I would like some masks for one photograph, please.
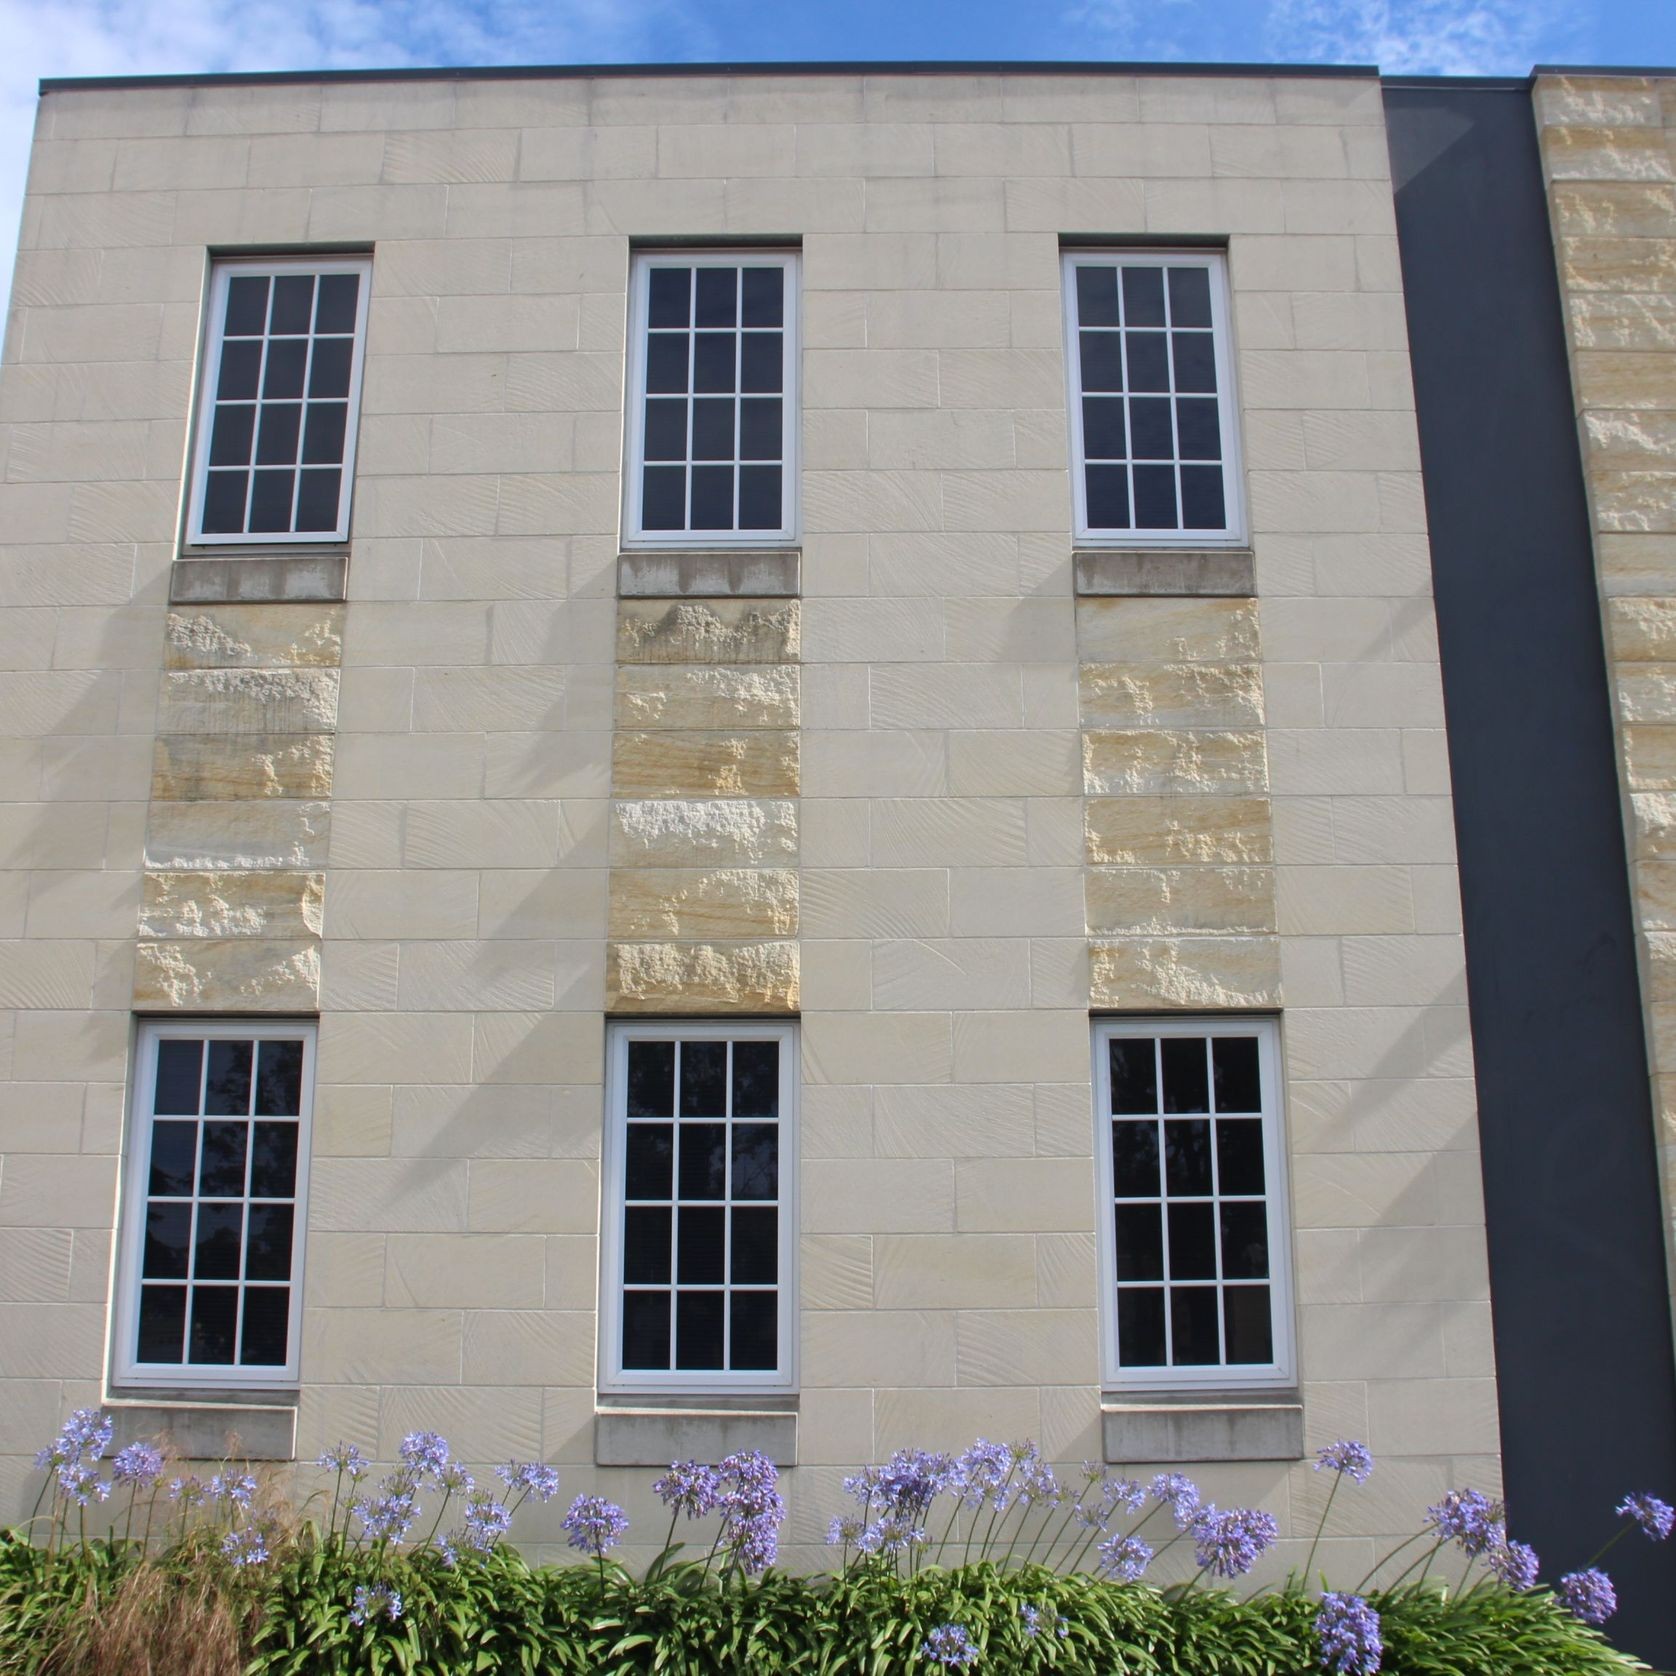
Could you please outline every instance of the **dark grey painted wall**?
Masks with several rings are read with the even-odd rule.
[[[1615,1527],[1610,1507],[1627,1490],[1644,1487],[1676,1500],[1676,1388],[1655,1145],[1599,609],[1545,196],[1527,87],[1389,83],[1385,94],[1429,522],[1462,883],[1506,1483],[1513,1533],[1538,1547],[1548,1580],[1587,1561]],[[1623,1603],[1612,1628],[1621,1643],[1656,1665],[1676,1666],[1676,1543],[1656,1549],[1636,1533],[1617,1546],[1609,1563]]]

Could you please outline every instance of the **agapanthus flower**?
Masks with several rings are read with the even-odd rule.
[[[1315,1471],[1329,1470],[1348,1476],[1359,1485],[1364,1484],[1374,1468],[1374,1459],[1365,1445],[1354,1440],[1340,1440],[1317,1451]]]
[[[335,1447],[323,1452],[317,1459],[316,1465],[321,1469],[339,1471],[353,1481],[358,1479],[369,1470],[370,1464],[355,1445],[340,1441]]]
[[[716,1509],[720,1502],[724,1488],[721,1477],[715,1467],[695,1461],[671,1462],[667,1473],[652,1483],[652,1490],[672,1513],[683,1513],[690,1519],[702,1518]]]
[[[450,1452],[447,1440],[435,1431],[409,1433],[404,1437],[399,1449],[401,1460],[413,1473],[421,1477],[428,1476],[439,1479],[450,1464]]]
[[[1169,1508],[1178,1531],[1186,1531],[1194,1522],[1200,1507],[1200,1493],[1197,1486],[1182,1473],[1165,1473],[1155,1476],[1150,1485],[1150,1493],[1157,1502]]]
[[[1500,1508],[1481,1492],[1469,1488],[1461,1491],[1448,1491],[1442,1502],[1427,1508],[1427,1519],[1442,1539],[1455,1542],[1470,1557],[1482,1555],[1505,1540],[1505,1528],[1501,1520]]]
[[[201,1480],[194,1475],[186,1475],[172,1479],[167,1497],[172,1501],[179,1501],[185,1509],[201,1504],[205,1499],[205,1487]]]
[[[864,1521],[854,1515],[834,1517],[829,1524],[826,1541],[831,1545],[858,1546],[865,1529]]]
[[[257,1490],[256,1480],[248,1474],[217,1474],[210,1479],[206,1487],[206,1494],[210,1500],[226,1502],[231,1505],[245,1508],[249,1506]]]
[[[1325,1593],[1314,1626],[1319,1642],[1321,1666],[1339,1676],[1372,1676],[1380,1670],[1383,1652],[1380,1615],[1361,1597],[1348,1593]]]
[[[114,1419],[98,1408],[83,1408],[73,1412],[61,1431],[59,1442],[74,1456],[85,1454],[91,1461],[101,1459],[114,1436]]]
[[[251,1526],[235,1531],[229,1531],[222,1540],[221,1553],[236,1567],[245,1567],[265,1563],[270,1556],[264,1532],[258,1527]]]
[[[1116,1535],[1098,1545],[1099,1571],[1125,1582],[1138,1581],[1153,1557],[1153,1550],[1148,1543],[1135,1535]]]
[[[79,1507],[86,1507],[92,1502],[104,1502],[111,1495],[111,1485],[100,1477],[93,1467],[70,1461],[57,1469],[57,1478],[60,1492]]]
[[[1070,1633],[1070,1621],[1061,1614],[1056,1621],[1055,1632],[1057,1637],[1062,1640],[1067,1639]]]
[[[1025,1637],[1034,1640],[1040,1633],[1040,1609],[1031,1603],[1026,1602],[1020,1604],[1020,1611]]]
[[[388,1540],[400,1543],[405,1538],[418,1513],[416,1498],[410,1490],[390,1486],[384,1494],[372,1501],[358,1500],[352,1503],[352,1509],[359,1517],[366,1535],[373,1540]]]
[[[1055,1474],[1034,1443],[1028,1443],[1017,1456],[1018,1471],[1015,1480],[1016,1491],[1015,1500],[1024,1507],[1034,1505],[1052,1507],[1059,1505],[1062,1493]]]
[[[112,1467],[113,1479],[116,1483],[133,1485],[136,1490],[146,1488],[155,1482],[163,1470],[164,1459],[160,1451],[148,1443],[136,1442],[121,1449],[113,1459]]]
[[[1273,1516],[1259,1509],[1232,1509],[1221,1512],[1212,1504],[1205,1504],[1193,1522],[1192,1529],[1197,1563],[1227,1580],[1244,1575],[1252,1569],[1263,1552],[1278,1539],[1278,1526]]]
[[[483,1554],[490,1553],[510,1529],[513,1514],[505,1505],[488,1497],[478,1497],[469,1503],[464,1519],[464,1530],[461,1537],[472,1549]]]
[[[393,1622],[401,1617],[403,1609],[402,1595],[384,1582],[371,1585],[360,1584],[355,1588],[349,1619],[352,1624],[361,1625],[382,1615]]]
[[[1003,1486],[1012,1465],[1012,1452],[1005,1446],[980,1438],[956,1458],[950,1484],[952,1492],[972,1506],[981,1506]]]
[[[1579,1621],[1597,1626],[1603,1623],[1617,1610],[1617,1596],[1609,1575],[1598,1569],[1585,1569],[1561,1577],[1554,1590],[1558,1599]]]
[[[719,1503],[724,1522],[722,1538],[733,1560],[745,1573],[754,1575],[770,1567],[776,1559],[778,1531],[785,1517],[785,1503],[777,1488],[778,1471],[771,1459],[755,1450],[732,1453],[720,1463],[718,1471],[727,1487]]]
[[[951,1668],[963,1669],[977,1663],[978,1650],[963,1627],[951,1623],[935,1627],[926,1637],[920,1648],[920,1657]]]
[[[579,1494],[564,1519],[563,1527],[568,1534],[569,1546],[600,1558],[620,1541],[627,1531],[629,1522],[622,1508],[602,1497]]]
[[[1642,1492],[1629,1495],[1614,1509],[1617,1514],[1634,1520],[1651,1541],[1662,1541],[1668,1538],[1676,1521],[1676,1508],[1649,1493]]]
[[[560,1486],[560,1475],[557,1469],[539,1461],[523,1462],[513,1461],[497,1468],[496,1473],[509,1490],[522,1498],[532,1496],[543,1504],[556,1496]]]
[[[1486,1555],[1486,1563],[1491,1572],[1512,1590],[1525,1593],[1536,1586],[1539,1569],[1539,1558],[1532,1546],[1516,1541],[1504,1541],[1490,1548]]]

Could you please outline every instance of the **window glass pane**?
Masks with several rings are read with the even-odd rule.
[[[1210,1152],[1210,1124],[1208,1120],[1169,1120],[1164,1124],[1165,1138],[1165,1172],[1167,1191],[1171,1197],[1207,1195],[1212,1191]]]
[[[740,459],[777,461],[781,458],[782,438],[782,400],[774,397],[744,397],[740,403]]]
[[[1133,457],[1144,460],[1172,460],[1175,455],[1175,441],[1172,420],[1172,405],[1168,397],[1134,398],[1129,403],[1132,436]],[[1173,520],[1173,497],[1170,514]]]
[[[776,1198],[778,1189],[778,1126],[774,1124],[736,1123],[732,1130],[732,1198],[748,1200]]]
[[[1184,465],[1181,469],[1181,478],[1183,509],[1182,526],[1187,529],[1219,530],[1226,527],[1223,475],[1219,467]]]
[[[218,400],[251,400],[257,396],[262,359],[262,345],[259,341],[227,342],[223,347],[216,395]]]
[[[1117,1310],[1118,1348],[1123,1365],[1131,1367],[1157,1367],[1165,1364],[1164,1291],[1160,1288],[1124,1288],[1118,1292]]]
[[[1158,1107],[1154,1038],[1114,1036],[1109,1043],[1109,1055],[1112,1111],[1114,1115],[1156,1114]]]
[[[257,439],[256,463],[266,465],[296,463],[302,407],[300,403],[263,403]]]
[[[700,327],[731,327],[737,324],[738,270],[733,268],[704,267],[697,270],[695,324]]]
[[[739,474],[740,507],[739,528],[746,530],[770,530],[782,527],[784,519],[782,507],[782,469],[779,465],[765,466],[741,466]]]
[[[351,338],[315,342],[308,378],[308,394],[314,398],[333,398],[346,397],[350,389],[353,346]]]
[[[1274,1361],[1273,1335],[1269,1287],[1227,1287],[1223,1292],[1227,1339],[1227,1361],[1231,1364],[1266,1364]]]
[[[1121,1198],[1158,1196],[1160,1191],[1158,1133],[1156,1121],[1113,1121],[1112,1134],[1115,1195]]]
[[[266,276],[236,275],[229,278],[224,333],[227,337],[261,336],[266,322],[270,280]]]
[[[626,1154],[626,1197],[631,1200],[646,1199],[668,1199],[671,1195],[673,1180],[673,1126],[668,1124],[633,1123],[628,1127]]]
[[[1218,1293],[1216,1287],[1172,1287],[1170,1293],[1173,1363],[1178,1366],[1214,1365],[1222,1361],[1218,1324]]]
[[[720,1199],[724,1196],[727,1156],[725,1124],[683,1123],[680,1127],[679,1156],[678,1164],[680,1197],[684,1200]]]
[[[778,1210],[772,1206],[749,1206],[731,1211],[732,1231],[730,1280],[735,1283],[758,1282],[772,1284],[778,1280]]]
[[[747,327],[779,327],[783,325],[784,270],[778,267],[746,267],[742,274],[743,304],[741,323]]]
[[[254,472],[248,529],[252,532],[273,533],[288,532],[291,527],[291,514],[296,475],[293,471],[268,469]]]
[[[694,337],[693,390],[703,393],[732,393],[736,387],[736,337],[734,333],[698,332]]]
[[[670,1364],[670,1295],[666,1292],[626,1292],[623,1297],[622,1318],[622,1360],[625,1370],[666,1370]]]
[[[682,1284],[718,1284],[726,1280],[726,1213],[722,1208],[699,1207],[684,1205],[680,1210],[677,1221],[677,1281]]]
[[[1162,268],[1127,266],[1122,269],[1123,322],[1128,327],[1147,326],[1162,326],[1165,322]]]
[[[1088,523],[1091,529],[1128,529],[1130,521],[1127,467],[1091,465],[1086,468],[1086,494]]]
[[[294,1221],[294,1207],[290,1204],[257,1204],[249,1209],[245,1278],[255,1280],[288,1280],[291,1274]]]
[[[290,336],[308,333],[313,315],[314,274],[276,276],[273,282],[269,334]]]
[[[242,1273],[242,1245],[244,1208],[242,1203],[202,1202],[198,1205],[193,1272],[194,1279],[237,1280]]]
[[[1161,1212],[1157,1205],[1119,1204],[1115,1211],[1117,1279],[1123,1281],[1159,1279],[1164,1275]]]
[[[643,527],[652,530],[680,529],[685,527],[686,472],[683,467],[646,466],[643,473],[642,512]]]
[[[1121,391],[1123,387],[1120,337],[1116,333],[1084,330],[1080,334],[1080,362],[1082,387],[1085,392]]]
[[[674,1071],[674,1042],[631,1040],[627,1045],[628,1076],[627,1081],[627,1116],[632,1117],[660,1117],[673,1115]]]
[[[246,504],[249,488],[249,474],[244,472],[229,472],[211,471],[206,480],[202,525],[205,534],[239,533],[243,531]]]
[[[1136,529],[1172,529],[1178,527],[1175,493],[1175,472],[1173,466],[1135,466],[1133,470],[1135,508],[1134,520]]]
[[[289,1301],[289,1287],[258,1287],[245,1290],[240,1362],[246,1366],[283,1366],[287,1359],[287,1340]]]
[[[1210,1203],[1171,1204],[1169,1208],[1169,1259],[1171,1279],[1217,1279],[1214,1211]]]
[[[352,333],[355,329],[360,275],[354,273],[322,274],[319,278],[314,328],[317,333]],[[321,346],[316,346],[317,357]]]
[[[779,1042],[771,1041],[736,1041],[732,1048],[732,1101],[731,1114],[735,1117],[775,1117],[779,1115]]]
[[[183,1286],[147,1286],[141,1288],[136,1357],[141,1363],[179,1363],[182,1359],[185,1329],[187,1289]]]
[[[1258,1200],[1223,1204],[1220,1209],[1223,1277],[1231,1279],[1267,1279],[1269,1274],[1269,1263],[1266,1206]]]
[[[246,1156],[249,1125],[243,1122],[206,1122],[202,1127],[202,1147],[199,1178],[199,1194],[214,1197],[241,1197],[246,1191]]]
[[[1141,392],[1166,391],[1170,388],[1164,332],[1126,332],[1124,336],[1128,390]]]
[[[158,1122],[152,1126],[149,1191],[153,1195],[190,1196],[193,1190],[199,1126],[194,1122]]]
[[[1089,459],[1122,459],[1127,457],[1126,434],[1123,400],[1114,398],[1085,397],[1083,403],[1083,432],[1085,457]]]
[[[1176,333],[1171,334],[1174,369],[1174,386],[1177,391],[1198,392],[1216,392],[1213,337],[1208,333]]]
[[[238,1288],[231,1286],[193,1286],[192,1291],[188,1360],[195,1363],[221,1365],[233,1363],[237,1320]]]
[[[688,404],[684,399],[651,398],[645,404],[644,457],[649,460],[685,460],[687,456],[687,424]]]
[[[1195,397],[1177,400],[1176,405],[1176,419],[1181,458],[1185,460],[1219,460],[1221,452],[1219,410],[1216,398]]]
[[[727,1116],[726,1095],[727,1043],[719,1040],[689,1040],[681,1042],[681,1061],[680,1116],[685,1117]]]
[[[1216,1125],[1219,1186],[1223,1194],[1261,1194],[1265,1188],[1264,1160],[1261,1119],[1237,1120],[1219,1119]]]
[[[258,1069],[254,1112],[260,1116],[297,1116],[301,1110],[301,1091],[303,1044],[300,1040],[270,1040],[261,1042],[258,1051]]]
[[[699,398],[692,403],[693,418],[692,458],[705,460],[733,460],[735,451],[735,403],[730,398]]]
[[[686,393],[688,387],[690,337],[685,334],[654,334],[648,338],[647,357],[647,388],[649,393]]]
[[[773,1292],[734,1291],[730,1297],[731,1321],[731,1367],[738,1371],[765,1371],[774,1369],[778,1364],[777,1295]]]
[[[1177,267],[1169,270],[1169,298],[1171,323],[1176,326],[1209,327],[1212,323],[1208,269],[1201,267]]]
[[[162,1039],[158,1044],[154,1111],[158,1114],[198,1115],[204,1044],[199,1040]]]
[[[187,1277],[192,1206],[184,1203],[165,1202],[148,1205],[141,1275],[148,1279],[183,1279]]]
[[[308,353],[306,340],[270,340],[267,347],[261,394],[265,400],[293,399],[301,396]]]
[[[1119,324],[1117,274],[1116,267],[1080,265],[1075,268],[1078,324],[1084,327],[1114,327]]]
[[[676,1329],[676,1366],[682,1370],[699,1371],[716,1370],[723,1368],[723,1313],[724,1295],[721,1291],[703,1292],[682,1291],[677,1296]]]
[[[250,462],[256,408],[246,405],[223,405],[217,409],[212,430],[209,464],[214,465],[242,465]]]
[[[668,1283],[672,1278],[672,1212],[666,1208],[646,1206],[629,1206],[625,1213],[624,1254],[624,1283]]]
[[[1212,1039],[1211,1049],[1216,1109],[1218,1113],[1255,1113],[1261,1110],[1259,1043],[1256,1037],[1219,1036]]]
[[[649,274],[649,323],[651,327],[685,327],[690,324],[692,269],[653,267]]]
[[[746,393],[782,393],[784,339],[782,333],[764,333],[746,332],[742,338],[742,367],[740,387]]]
[[[298,1143],[298,1125],[293,1122],[269,1122],[254,1123],[254,1139],[250,1178],[250,1195],[257,1198],[289,1198],[295,1193]]]
[[[348,406],[342,402],[312,402],[308,405],[301,457],[304,463],[337,465],[343,460]]]
[[[1201,1113],[1209,1111],[1209,1087],[1205,1038],[1200,1037],[1164,1037],[1160,1045],[1165,1088],[1164,1111],[1172,1113]]]
[[[342,473],[339,469],[312,468],[301,471],[295,527],[299,533],[328,531],[336,528],[339,516]]]

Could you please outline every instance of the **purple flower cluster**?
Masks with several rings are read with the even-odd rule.
[[[206,1495],[211,1501],[224,1502],[230,1507],[248,1508],[257,1490],[256,1480],[248,1474],[216,1474],[210,1479],[206,1487]]]
[[[184,1510],[203,1504],[206,1499],[206,1489],[202,1481],[194,1475],[185,1475],[172,1480],[168,1492],[168,1500],[179,1502]]]
[[[599,1559],[622,1539],[628,1529],[629,1519],[620,1507],[602,1497],[578,1495],[563,1521],[563,1527],[568,1534],[569,1546]]]
[[[1348,1476],[1358,1485],[1364,1484],[1374,1469],[1374,1459],[1365,1445],[1354,1440],[1341,1440],[1318,1450],[1315,1471],[1330,1470],[1338,1474]]]
[[[445,1438],[435,1432],[412,1432],[405,1436],[399,1448],[401,1461],[413,1478],[421,1482],[427,1477],[440,1480],[451,1464],[449,1447]]]
[[[85,1508],[92,1502],[104,1502],[111,1495],[111,1484],[103,1479],[93,1467],[77,1462],[67,1462],[59,1467],[56,1474],[60,1493],[79,1507]]]
[[[1231,1579],[1245,1575],[1253,1568],[1264,1551],[1278,1539],[1278,1525],[1272,1515],[1257,1509],[1234,1509],[1219,1511],[1214,1504],[1207,1504],[1200,1509],[1191,1526],[1197,1563],[1222,1578]]]
[[[322,1453],[315,1462],[318,1467],[325,1470],[333,1470],[348,1477],[352,1481],[357,1480],[369,1470],[370,1464],[355,1445],[341,1442],[333,1448]]]
[[[1155,1476],[1150,1485],[1150,1494],[1161,1505],[1169,1509],[1178,1530],[1184,1532],[1194,1525],[1200,1510],[1200,1493],[1197,1486],[1182,1473],[1166,1473]]]
[[[1618,1515],[1633,1519],[1651,1541],[1664,1541],[1669,1537],[1676,1522],[1676,1508],[1645,1491],[1628,1495],[1614,1510]]]
[[[559,1493],[560,1475],[557,1469],[539,1461],[521,1462],[512,1461],[496,1468],[496,1474],[516,1498],[514,1507],[530,1496],[545,1504]]]
[[[377,1583],[372,1585],[358,1585],[354,1592],[349,1621],[356,1625],[363,1625],[371,1620],[383,1615],[393,1622],[402,1617],[403,1601],[400,1593],[387,1584]]]
[[[54,1441],[35,1455],[36,1469],[55,1474],[58,1493],[81,1508],[108,1499],[113,1485],[100,1477],[96,1465],[110,1445],[114,1432],[114,1420],[99,1409],[85,1408],[73,1412]]]
[[[1617,1597],[1611,1579],[1605,1572],[1593,1568],[1562,1575],[1554,1591],[1563,1606],[1582,1622],[1597,1626],[1604,1623],[1617,1609]]]
[[[839,1540],[852,1543],[865,1554],[894,1554],[926,1542],[926,1523],[932,1503],[950,1481],[955,1462],[947,1455],[915,1450],[898,1450],[884,1466],[869,1466],[843,1480],[844,1488],[862,1506],[858,1529],[851,1535],[848,1521],[839,1521]]]
[[[160,1476],[164,1466],[164,1458],[160,1451],[148,1443],[136,1442],[125,1447],[113,1458],[112,1467],[113,1481],[118,1484],[130,1484],[136,1491],[150,1487]]]
[[[1427,1520],[1434,1528],[1441,1540],[1454,1542],[1470,1557],[1482,1556],[1505,1543],[1505,1527],[1500,1506],[1478,1491],[1470,1489],[1448,1491],[1440,1504],[1427,1507]]]
[[[731,1563],[750,1576],[772,1567],[777,1557],[778,1533],[786,1512],[785,1503],[778,1490],[778,1470],[767,1456],[755,1450],[737,1452],[724,1458],[717,1469],[725,1487],[717,1505],[723,1517],[721,1544],[729,1553]]]
[[[263,1529],[256,1526],[248,1526],[242,1529],[227,1532],[221,1544],[221,1552],[233,1566],[241,1568],[264,1563],[271,1557]]]
[[[1486,1565],[1496,1577],[1510,1588],[1518,1592],[1525,1592],[1535,1587],[1539,1569],[1539,1557],[1533,1548],[1521,1542],[1504,1540],[1490,1549],[1486,1557]]]
[[[920,1658],[950,1668],[964,1669],[976,1663],[979,1655],[978,1650],[963,1627],[950,1623],[933,1628],[920,1646]]]
[[[405,1539],[419,1513],[415,1492],[395,1474],[381,1486],[383,1493],[373,1500],[360,1499],[351,1504],[366,1536],[370,1541],[399,1543]]]
[[[685,1514],[689,1520],[705,1517],[719,1506],[725,1489],[721,1476],[715,1467],[694,1461],[672,1462],[666,1474],[653,1483],[653,1491],[673,1514]]]
[[[956,1458],[947,1488],[972,1507],[980,1507],[1002,1491],[1013,1465],[1013,1451],[1007,1446],[980,1438]]]
[[[1100,1572],[1124,1582],[1135,1582],[1139,1580],[1153,1557],[1154,1552],[1150,1545],[1136,1535],[1115,1535],[1100,1543],[1097,1549]]]
[[[1354,1594],[1330,1592],[1322,1595],[1322,1604],[1313,1625],[1319,1642],[1321,1666],[1337,1676],[1372,1676],[1380,1670],[1383,1653],[1380,1615],[1360,1597]]]

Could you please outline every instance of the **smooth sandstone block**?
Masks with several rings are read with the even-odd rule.
[[[201,871],[315,869],[325,866],[329,827],[329,805],[323,802],[270,801],[154,803],[150,806],[145,843],[145,866],[164,871]]]
[[[1256,663],[1118,664],[1083,664],[1079,670],[1080,709],[1083,726],[1113,728],[1138,726],[1248,728],[1262,723],[1264,713],[1261,669]]]
[[[795,936],[799,927],[798,875],[787,869],[697,869],[623,868],[612,871],[609,883],[609,936],[620,939],[742,939]]]
[[[204,872],[151,872],[144,876],[144,898],[139,921],[140,936],[166,939],[255,937],[299,939],[322,934],[325,874],[317,872]]]
[[[612,791],[623,797],[717,796],[796,796],[800,788],[800,735],[787,729],[737,732],[619,732],[613,737]]]
[[[1199,863],[1264,863],[1273,860],[1269,799],[1217,797],[1185,798],[1132,797],[1117,799],[1092,798],[1085,809],[1086,860],[1093,865],[1129,865]]]
[[[265,1011],[318,1010],[320,981],[319,950],[314,943],[289,941],[199,939],[137,944],[134,980],[134,1007],[210,1011]]]
[[[1087,926],[1090,932],[1238,932],[1273,933],[1276,928],[1275,881],[1272,869],[1259,867],[1139,868],[1095,868],[1084,870]]]
[[[1076,602],[1076,623],[1079,657],[1089,663],[1152,664],[1254,660],[1261,654],[1256,607],[1251,600],[1219,598],[1088,598]]]
[[[623,729],[668,730],[782,729],[799,725],[799,670],[784,665],[737,668],[627,666],[617,669],[617,721]]]
[[[1267,791],[1268,781],[1264,735],[1254,731],[1144,730],[1086,731],[1082,737],[1084,792],[1091,797],[1124,794],[1177,795],[1232,794]]]
[[[607,945],[606,1004],[608,1012],[704,1014],[719,1011],[790,1013],[797,1011],[799,996],[799,951],[795,942],[677,944],[620,942]]]
[[[170,670],[265,667],[336,667],[342,660],[343,605],[284,604],[248,605],[230,604],[169,612],[166,624],[165,665]]]
[[[333,735],[180,734],[160,736],[155,742],[151,794],[153,800],[183,802],[253,799],[322,799],[331,795],[334,760]]]
[[[157,726],[160,733],[309,733],[334,731],[336,725],[340,675],[336,669],[294,670],[227,668],[165,672],[161,677]]]
[[[797,661],[800,647],[800,601],[717,600],[646,601],[629,599],[619,601],[617,624],[617,656],[625,664],[755,665]]]
[[[788,800],[729,799],[725,800],[648,800],[619,802],[613,806],[610,839],[610,862],[613,867],[675,867],[711,864],[737,865],[795,859],[798,848],[797,804]]]
[[[1156,1007],[1191,1010],[1279,1006],[1281,998],[1279,939],[1272,937],[1188,937],[1184,938],[1099,941],[1090,944],[1090,1006],[1097,1008]]]

